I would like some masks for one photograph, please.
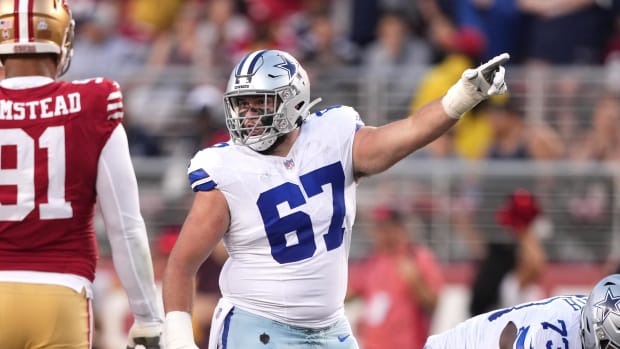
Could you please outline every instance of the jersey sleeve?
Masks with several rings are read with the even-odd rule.
[[[354,132],[366,125],[356,110],[350,106],[338,105],[334,105],[317,112],[313,115],[319,118],[324,118],[329,119],[330,129],[338,133],[343,132],[348,134],[351,130]]]
[[[103,95],[101,97],[103,103],[97,105],[101,106],[105,109],[101,113],[104,117],[103,124],[104,124],[113,129],[117,125],[121,123],[124,116],[124,111],[123,96],[119,84],[115,81],[103,79],[101,85],[101,91]]]
[[[317,135],[319,142],[328,142],[330,146],[334,146],[338,148],[340,153],[339,157],[342,160],[345,171],[353,172],[352,153],[353,141],[357,130],[365,125],[358,112],[353,108],[348,106],[336,105],[324,109],[313,114],[308,126],[314,128],[311,132]]]
[[[72,83],[83,92],[81,94],[86,101],[82,101],[82,105],[89,109],[87,113],[97,133],[106,135],[106,139],[122,121],[124,116],[124,108],[122,92],[118,82],[104,78],[95,78],[93,79],[73,81]]]
[[[163,313],[158,301],[146,227],[140,211],[138,190],[138,186],[127,147],[127,138],[123,129],[120,125],[111,136],[100,157],[96,188],[99,195],[99,204],[105,225],[105,230],[111,247],[114,264],[121,267],[116,270],[120,280],[128,296],[128,300],[136,320],[145,323],[162,323]]]
[[[329,114],[330,120],[329,125],[330,123],[329,129],[334,130],[336,140],[341,140],[341,143],[348,146],[352,146],[352,142],[356,131],[365,125],[359,114],[354,108],[346,106],[340,106],[340,107],[333,109],[331,114]]]
[[[216,149],[227,146],[227,143],[221,143],[217,146],[204,149],[196,153],[190,161],[187,173],[191,188],[193,192],[204,191],[209,191],[218,187],[217,174],[218,170],[222,165],[221,157],[220,157]]]

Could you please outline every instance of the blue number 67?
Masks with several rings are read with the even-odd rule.
[[[293,209],[306,203],[302,190],[298,184],[287,182],[260,194],[257,203],[264,225],[273,258],[280,264],[295,262],[312,257],[316,250],[311,218],[307,213],[300,211],[281,217],[278,212],[277,205],[286,202]],[[344,189],[345,175],[340,161],[300,176],[300,180],[304,191],[309,198],[322,193],[322,185],[331,184],[332,192],[332,204],[333,212],[328,232],[323,236],[328,252],[342,245],[344,232],[343,224],[345,213]],[[286,234],[295,232],[298,241],[296,245],[287,246]]]

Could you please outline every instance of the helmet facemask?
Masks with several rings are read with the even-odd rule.
[[[75,21],[71,20],[69,25],[66,30],[66,33],[64,37],[63,42],[61,46],[61,50],[58,61],[58,72],[57,76],[59,77],[65,74],[68,70],[70,66],[71,61],[73,54],[73,43],[75,27]]]
[[[282,104],[276,93],[267,91],[268,92],[257,92],[253,94],[248,94],[225,96],[225,101],[226,123],[231,135],[232,140],[238,144],[250,146],[254,150],[261,151],[265,150],[271,146],[275,141],[279,134],[274,124],[274,120],[278,120],[278,124],[282,117]]]

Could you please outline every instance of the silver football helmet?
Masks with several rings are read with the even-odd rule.
[[[595,285],[586,303],[581,311],[581,338],[583,349],[620,349],[620,274],[613,274],[604,278]]]
[[[264,151],[273,146],[278,138],[292,131],[301,125],[310,112],[310,108],[321,100],[319,98],[310,103],[310,84],[308,76],[297,60],[287,53],[279,50],[258,50],[245,55],[233,70],[230,76],[224,98],[225,105],[226,123],[232,139],[236,144],[245,145],[256,151]],[[262,108],[248,108],[246,102],[244,107],[240,102],[250,97],[263,99],[262,105],[270,107]],[[254,115],[246,115],[249,109],[253,111]]]

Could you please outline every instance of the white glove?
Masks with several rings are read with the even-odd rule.
[[[161,349],[163,348],[160,343],[160,340],[162,332],[162,323],[141,323],[135,322],[132,326],[129,331],[128,338],[128,342],[127,349],[135,349],[137,345],[141,345],[146,349]]]
[[[474,69],[466,69],[457,83],[451,87],[441,101],[443,107],[448,116],[458,119],[465,113],[482,101],[490,96],[502,94],[508,90],[504,80],[505,72],[505,68],[501,65],[506,62],[510,57],[508,53],[503,53]]]
[[[191,314],[183,311],[171,311],[166,314],[164,325],[164,333],[165,349],[199,349],[196,345],[194,341]]]

